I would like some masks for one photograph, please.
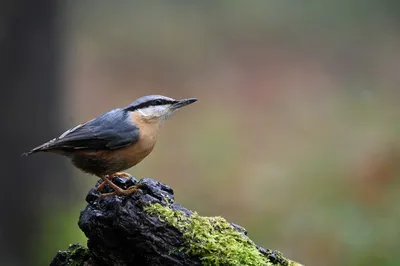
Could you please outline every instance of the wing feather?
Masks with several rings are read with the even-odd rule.
[[[26,154],[27,155],[38,151],[57,150],[67,151],[80,150],[105,150],[116,149],[124,147],[134,143],[139,140],[139,129],[130,121],[128,113],[125,111],[120,109],[116,109],[108,112],[95,119],[89,121],[83,124],[78,125],[68,130],[58,137],[46,143],[35,148]]]

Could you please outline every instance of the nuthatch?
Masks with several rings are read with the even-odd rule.
[[[81,170],[87,173],[93,174],[101,178],[104,182],[96,189],[100,190],[107,183],[114,189],[114,193],[107,193],[100,195],[103,197],[114,195],[128,195],[134,193],[138,186],[132,187],[125,190],[120,188],[111,181],[113,177],[119,176],[130,177],[130,174],[119,172],[128,169],[142,161],[145,157],[149,155],[153,149],[161,126],[165,120],[169,118],[174,112],[184,106],[194,103],[197,99],[193,98],[178,100],[159,95],[151,95],[141,97],[125,107],[111,110],[94,119],[82,124],[80,124],[64,132],[61,136],[39,146],[24,154],[25,156],[38,152],[51,152],[69,157],[74,165]]]

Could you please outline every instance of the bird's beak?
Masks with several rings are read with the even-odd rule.
[[[195,98],[190,98],[186,99],[180,100],[174,103],[171,107],[175,110],[187,105],[191,104],[197,101],[197,99]]]

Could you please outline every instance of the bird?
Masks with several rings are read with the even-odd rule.
[[[95,175],[104,181],[96,188],[99,192],[107,183],[115,192],[107,193],[102,193],[99,197],[104,198],[113,195],[129,195],[134,193],[138,189],[139,185],[133,186],[126,189],[122,189],[112,182],[112,179],[117,176],[128,178],[132,176],[124,171],[138,164],[153,151],[160,129],[164,122],[172,116],[175,112],[181,108],[197,101],[196,97],[179,100],[161,95],[149,95],[140,97],[124,107],[110,110],[95,118],[84,123],[75,126],[62,133],[60,136],[34,148],[28,152],[21,154],[26,156],[40,152],[48,152],[68,157],[74,166],[86,173]]]

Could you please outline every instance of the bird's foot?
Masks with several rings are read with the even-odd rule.
[[[116,173],[115,173],[111,175],[106,176],[107,179],[111,181],[113,178],[118,177],[122,177],[128,179],[132,177],[130,174],[123,172],[118,172]],[[103,178],[103,182],[97,187],[97,191],[101,191],[105,186],[107,183]]]
[[[100,199],[103,199],[109,196],[118,195],[131,195],[135,193],[142,185],[143,184],[138,184],[134,186],[130,187],[127,189],[122,189],[118,187],[114,187],[109,183],[113,188],[116,191],[109,193],[103,193],[100,195]],[[108,178],[107,180],[109,181]],[[115,185],[114,183],[113,185]]]

